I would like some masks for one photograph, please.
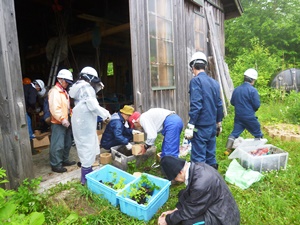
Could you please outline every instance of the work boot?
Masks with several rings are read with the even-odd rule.
[[[218,169],[218,164],[212,164],[214,165],[209,165],[212,167],[216,169],[217,171]]]
[[[227,156],[228,156],[232,153],[232,149],[228,149],[223,153]]]
[[[68,161],[70,160],[64,162],[63,161],[62,166],[71,166],[76,164],[76,162],[74,161]]]
[[[84,168],[86,167],[81,167],[81,184],[84,185],[85,185],[85,184],[87,180],[85,176],[89,173],[93,171],[92,167]]]
[[[55,167],[52,166],[52,170],[53,172],[62,173],[67,172],[67,169],[61,166]]]
[[[228,156],[229,155],[231,154],[233,145],[234,143],[235,137],[233,136],[229,136],[226,144],[226,151],[223,153]]]

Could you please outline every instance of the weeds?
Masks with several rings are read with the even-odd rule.
[[[60,184],[42,194],[36,194],[40,179],[30,181],[26,179],[17,191],[4,190],[0,188],[0,224],[30,224],[28,220],[36,220],[38,224],[56,224],[97,225],[122,224],[139,225],[148,224],[152,225],[157,224],[157,219],[162,212],[175,208],[179,191],[186,187],[184,184],[175,184],[170,186],[170,193],[168,201],[162,206],[148,223],[135,219],[121,213],[118,207],[114,207],[106,200],[97,195],[93,194],[86,186],[82,186],[79,182],[70,182],[66,184]],[[276,146],[288,152],[289,156],[286,170],[264,172],[264,179],[258,182],[253,184],[249,189],[243,190],[234,185],[228,184],[231,191],[239,207],[241,216],[241,225],[245,225],[260,224],[264,225],[275,224],[283,225],[288,224],[299,224],[300,218],[300,175],[300,171],[299,167],[300,161],[299,143],[282,141],[278,139],[273,139],[265,134],[269,144]],[[297,120],[291,119],[290,114],[300,119],[300,109],[296,110],[299,104],[298,98],[298,94],[291,95],[291,97],[284,95],[284,103],[278,93],[278,98],[277,104],[264,105],[258,110],[257,115],[262,126],[267,125],[275,125],[279,123],[291,123]],[[217,139],[217,160],[219,164],[219,170],[220,174],[225,175],[227,168],[231,161],[223,154],[227,139],[233,128],[233,107],[228,108],[229,115],[223,121],[223,131]],[[135,160],[128,164],[128,172],[143,171],[144,167],[153,163],[153,160],[147,161],[137,167]],[[161,176],[160,168],[153,168],[148,172],[154,175]],[[0,183],[6,182],[4,178],[6,172],[0,169]],[[251,134],[244,132],[240,135],[244,138],[252,138]],[[156,146],[161,146],[163,137],[159,136]],[[161,150],[157,147],[157,152]]]

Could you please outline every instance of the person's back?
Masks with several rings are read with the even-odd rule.
[[[169,156],[161,158],[161,167],[167,179],[171,181],[174,180],[178,182],[186,184],[186,188],[178,193],[178,201],[174,210],[170,210],[163,212],[159,218],[159,224],[195,224],[218,225],[240,225],[240,215],[238,207],[223,177],[212,167],[203,162],[188,162],[182,159]]]
[[[205,224],[211,224],[215,225],[220,224],[240,225],[240,215],[238,207],[229,189],[222,176],[212,167],[206,164],[201,162],[196,163],[191,163],[190,167],[189,178],[189,184],[186,189],[182,197],[179,198],[179,203],[182,198],[186,200],[189,199],[193,199],[193,201],[198,202],[194,209],[198,211],[204,211]]]
[[[258,92],[253,86],[258,77],[258,74],[256,70],[252,68],[248,68],[244,73],[244,83],[236,88],[233,92],[231,100],[231,103],[235,108],[234,128],[227,140],[226,147],[225,155],[229,155],[232,152],[234,140],[240,136],[240,135],[245,129],[251,133],[254,137],[258,139],[263,137],[263,134],[260,128],[260,124],[257,117],[255,116],[255,112],[259,109],[260,105],[260,100]]]
[[[242,117],[253,117],[260,106],[260,101],[258,93],[256,89],[248,82],[244,82],[243,84],[234,89],[230,103],[235,107],[235,116]]]
[[[193,91],[191,97],[191,102],[194,98],[194,104],[198,104],[198,107],[194,107],[191,105],[189,116],[193,118],[196,117],[195,121],[195,125],[207,125],[216,124],[216,120],[218,111],[218,107],[222,107],[222,102],[220,102],[220,87],[218,82],[212,78],[208,76],[205,72],[200,72],[197,76],[192,79],[190,83],[190,89],[196,89],[200,91]],[[198,109],[201,109],[200,114]]]
[[[31,85],[33,84],[25,84],[27,85],[23,85],[24,94],[25,100],[26,110],[28,110],[30,108],[34,109],[35,108],[36,100],[37,102],[38,91]]]

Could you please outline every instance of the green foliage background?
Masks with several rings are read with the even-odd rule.
[[[299,67],[300,61],[300,53],[299,48],[300,40],[299,36],[300,30],[300,4],[299,0],[241,0],[244,11],[243,16],[225,21],[225,35],[226,39],[225,43],[227,60],[230,66],[236,62],[237,57],[243,55],[245,49],[251,49],[253,45],[251,40],[256,39],[260,45],[267,47],[270,54],[275,56],[280,59],[277,64],[278,68],[282,69],[293,67]]]

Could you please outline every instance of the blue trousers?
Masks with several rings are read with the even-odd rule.
[[[27,120],[28,130],[30,139],[31,139],[35,138],[33,136],[33,131],[31,121],[31,119],[27,112],[26,111],[26,116]]]
[[[191,140],[192,147],[191,152],[191,161],[194,162],[203,162],[209,165],[212,165],[217,164],[216,159],[216,124],[212,124],[214,125],[200,126],[194,126],[197,130],[197,132],[194,131],[193,137]]]
[[[261,138],[263,137],[263,133],[261,132],[260,125],[257,118],[255,117],[251,117],[253,118],[235,118],[234,121],[234,128],[230,136],[234,136],[235,138],[239,137],[242,132],[246,129],[247,130],[256,138]]]
[[[58,167],[62,166],[62,162],[65,162],[69,160],[69,154],[72,143],[72,134],[71,125],[67,128],[63,126],[60,124],[52,124],[51,127],[52,132],[51,133],[50,154],[50,163],[52,167]]]
[[[180,136],[183,127],[183,123],[181,118],[176,114],[172,114],[165,118],[165,120],[163,126],[162,134],[164,137],[162,145],[162,150],[161,157],[167,156],[172,156],[177,157],[179,156]]]

